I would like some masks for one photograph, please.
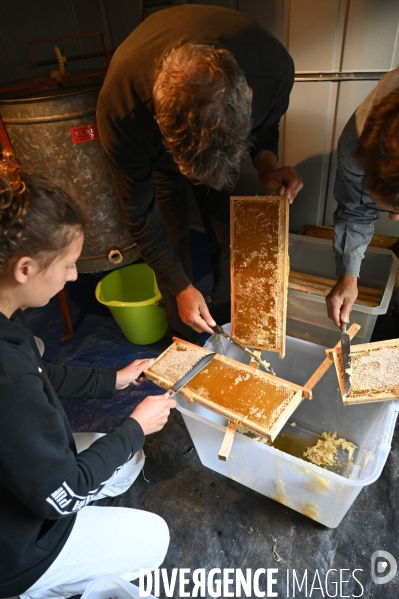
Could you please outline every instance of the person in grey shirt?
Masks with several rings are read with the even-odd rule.
[[[374,222],[378,219],[381,212],[388,212],[390,220],[399,221],[399,67],[383,76],[376,87],[360,105],[345,126],[338,143],[338,161],[334,192],[334,196],[338,204],[334,217],[334,230],[333,247],[335,254],[338,281],[326,298],[328,316],[338,326],[349,321],[350,312],[358,294],[357,282],[363,257],[374,231]]]

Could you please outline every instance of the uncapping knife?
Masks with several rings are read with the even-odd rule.
[[[347,323],[341,323],[341,351],[343,371],[344,385],[345,393],[346,397],[350,392],[351,388],[351,366],[350,343],[350,337],[347,331]]]
[[[169,389],[169,394],[172,399],[197,373],[198,373],[213,359],[216,353],[211,353],[202,357],[190,370]]]
[[[251,356],[251,358],[255,361],[269,373],[271,374],[275,374],[270,367],[268,363],[260,358],[253,352],[247,348],[242,344],[225,332],[223,328],[219,325],[214,325],[216,326],[211,327],[216,334],[220,334],[229,340],[233,344],[247,354]]]

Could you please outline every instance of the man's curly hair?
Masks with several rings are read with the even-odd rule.
[[[181,172],[196,184],[202,183],[217,189],[232,189],[237,178],[243,161],[251,145],[251,97],[246,79],[235,59],[229,51],[207,45],[185,44],[174,49],[166,55],[156,78],[153,93],[156,118],[166,147],[173,157]]]
[[[365,172],[365,178],[371,192],[382,201],[396,209],[399,208],[399,88],[385,97],[373,107],[367,119],[360,137],[359,144],[354,156]]]
[[[55,255],[65,250],[79,232],[82,232],[87,220],[86,212],[71,196],[44,178],[23,171],[17,159],[11,154],[4,153],[0,161],[0,273],[5,272],[9,265],[22,256],[29,256],[37,258],[40,262],[42,268],[46,268]]]

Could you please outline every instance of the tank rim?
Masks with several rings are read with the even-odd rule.
[[[42,102],[48,100],[53,100],[64,99],[71,96],[80,95],[87,93],[98,91],[101,89],[102,85],[98,84],[84,87],[78,90],[71,91],[67,91],[63,93],[56,94],[50,95],[34,96],[32,97],[30,96],[11,98],[2,97],[1,88],[0,89],[0,104],[18,104],[37,102]],[[37,89],[33,89],[31,93],[39,91]],[[17,93],[15,92],[6,92],[9,93]]]

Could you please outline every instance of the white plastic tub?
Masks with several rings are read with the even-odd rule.
[[[310,400],[304,399],[289,421],[297,423],[297,427],[286,426],[297,435],[303,430],[320,433],[324,431],[334,432],[357,445],[353,465],[344,476],[326,470],[236,432],[230,456],[226,462],[217,459],[228,421],[195,403],[188,403],[180,394],[176,397],[178,405],[203,465],[318,521],[328,527],[333,528],[339,524],[363,487],[374,482],[379,478],[390,450],[392,437],[399,407],[399,402],[382,402],[362,405],[344,406],[338,390],[338,382],[333,365],[314,389],[314,398]],[[302,386],[325,358],[324,348],[305,341],[288,337],[285,359],[281,361],[276,353],[263,352],[261,356],[269,361],[278,376]],[[207,342],[206,347],[245,363],[250,359],[226,340],[213,335]],[[229,325],[225,325],[225,329],[229,332]]]
[[[384,290],[383,296],[379,306],[373,308],[355,304],[352,310],[350,320],[360,325],[361,329],[353,339],[353,343],[364,343],[369,342],[376,322],[377,316],[381,314],[386,314],[392,294],[398,268],[398,260],[391,250],[373,247],[368,247],[362,262],[359,281],[359,285]],[[287,316],[287,334],[299,338],[328,347],[332,347],[339,341],[339,330],[327,316],[325,297],[289,289],[288,293]],[[298,235],[289,235],[290,270],[331,279],[336,279],[335,272],[335,257],[332,247],[332,241]]]

